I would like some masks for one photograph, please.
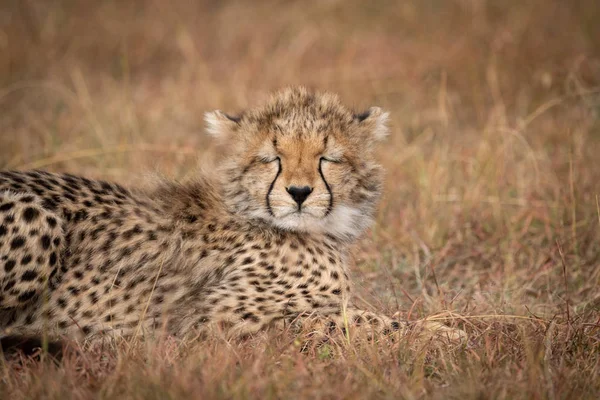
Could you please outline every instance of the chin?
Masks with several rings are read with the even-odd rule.
[[[331,210],[328,214],[321,217],[316,217],[308,211],[298,212],[293,212],[282,217],[273,216],[269,215],[266,219],[269,223],[281,229],[294,232],[314,234],[325,234],[333,236],[340,240],[347,241],[354,240],[364,232],[372,223],[372,219],[369,215],[365,215],[360,209],[343,205],[338,205]]]
[[[321,233],[320,225],[323,218],[316,217],[306,212],[294,211],[283,217],[278,217],[276,216],[271,218],[271,223],[282,229],[293,231],[304,232]]]

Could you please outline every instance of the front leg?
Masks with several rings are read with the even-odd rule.
[[[319,314],[317,318],[321,321],[318,325],[324,326],[321,330],[325,328],[323,322],[327,323],[327,329],[330,331],[335,330],[339,330],[345,334],[349,335],[373,337],[380,336],[387,336],[394,333],[404,334],[409,326],[405,321],[398,320],[379,314],[357,308],[353,306],[343,307],[341,304],[338,312],[327,314]]]
[[[317,334],[330,334],[337,330],[354,334],[367,334],[372,337],[406,331],[407,323],[351,306],[345,307],[342,293],[333,288],[334,293],[310,293],[300,287],[265,289],[259,286],[245,286],[246,290],[232,293],[231,289],[216,290],[200,305],[193,308],[186,312],[186,316],[179,325],[181,330],[191,333],[226,328],[227,337],[235,337],[248,335],[270,327],[286,328],[290,325],[295,328],[307,329]]]
[[[258,270],[255,265],[237,269],[224,280],[211,287],[208,294],[200,298],[180,313],[174,325],[177,331],[193,335],[215,329],[224,330],[229,337],[237,337],[256,333],[262,329],[274,326],[282,328],[290,325],[311,331],[318,335],[328,335],[337,330],[353,335],[373,337],[390,335],[394,333],[404,335],[410,331],[412,324],[368,311],[362,310],[351,305],[346,306],[350,293],[350,286],[343,269],[324,272],[321,280],[312,280],[305,275],[298,278],[291,270],[285,274],[277,273],[284,270],[270,270],[267,263],[266,272]],[[329,273],[332,279],[324,279]],[[430,323],[425,329],[433,327]],[[417,323],[417,328],[424,325]]]
[[[335,332],[344,334],[348,339],[355,338],[361,338],[374,339],[388,337],[393,338],[399,336],[418,341],[434,339],[449,343],[460,343],[465,341],[467,336],[461,329],[449,327],[438,322],[425,319],[414,321],[408,321],[390,317],[357,308],[352,305],[338,312],[326,314],[315,312],[302,314],[293,320],[286,320],[287,324],[293,327],[299,332],[306,332],[313,338],[320,338],[325,339]]]

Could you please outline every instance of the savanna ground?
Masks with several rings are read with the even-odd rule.
[[[470,338],[466,344],[348,341],[336,336],[326,345],[302,348],[303,338],[289,333],[266,332],[249,339],[229,342],[222,339],[182,343],[170,338],[145,343],[121,341],[88,351],[71,342],[62,360],[12,355],[0,367],[0,398],[367,398],[600,398],[600,164],[600,4],[596,1],[490,0],[234,2],[169,0],[110,1],[106,2],[6,0],[0,4],[0,168],[42,168],[137,184],[150,171],[181,179],[195,172],[196,165],[212,163],[210,140],[203,133],[203,111],[215,108],[235,112],[262,99],[269,91],[293,83],[334,91],[358,109],[378,104],[391,112],[393,134],[379,150],[388,178],[376,225],[355,251],[353,271],[361,301],[366,307],[413,320],[429,316],[465,330]]]

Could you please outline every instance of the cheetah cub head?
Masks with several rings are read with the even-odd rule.
[[[225,201],[232,212],[244,217],[261,220],[284,230],[329,234],[344,240],[354,239],[366,229],[371,222],[381,190],[382,170],[373,160],[373,144],[387,135],[387,113],[374,106],[364,113],[356,114],[341,104],[337,96],[329,93],[315,93],[301,87],[286,89],[273,95],[266,104],[233,117],[219,111],[208,112],[205,117],[209,133],[220,140],[228,152],[223,167],[223,184]]]

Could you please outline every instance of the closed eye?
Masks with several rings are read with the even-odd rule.
[[[343,162],[341,158],[331,157],[326,157],[324,156],[320,158],[320,161],[323,161],[333,163],[338,163],[338,164]]]
[[[259,162],[260,162],[264,164],[268,164],[279,160],[280,158],[277,156],[261,156],[257,158]]]

